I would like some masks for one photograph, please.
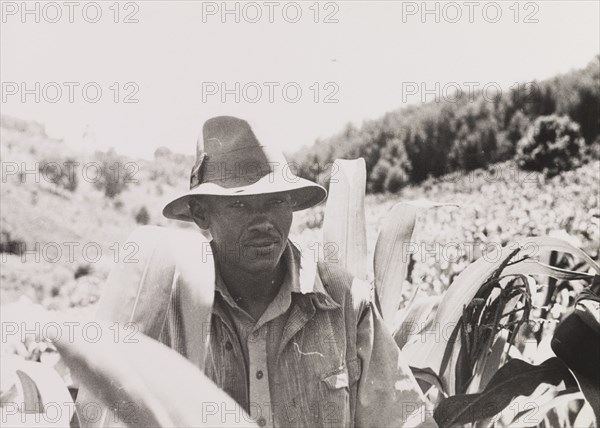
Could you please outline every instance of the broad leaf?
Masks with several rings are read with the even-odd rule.
[[[558,358],[552,358],[537,367],[520,360],[512,360],[499,369],[482,393],[457,395],[444,399],[435,410],[434,417],[440,427],[450,427],[462,424],[471,423],[494,416],[507,406],[516,397],[520,395],[528,396],[532,394],[540,384],[545,383],[552,385],[557,385],[563,382],[569,386],[576,383],[565,365]]]
[[[563,269],[548,265],[533,259],[523,260],[520,264],[508,266],[504,269],[503,274],[506,275],[515,274],[521,272],[525,269],[528,275],[538,275],[547,276],[559,280],[581,280],[579,279],[589,280],[593,279],[595,275],[584,272],[579,272]]]
[[[410,340],[426,340],[420,333],[429,329],[438,305],[441,299],[441,296],[429,296],[416,299],[406,308],[402,312],[402,316],[397,330],[394,334],[394,339],[401,350]]]
[[[437,374],[430,369],[423,369],[411,367],[412,372],[419,385],[425,394],[429,389],[432,386],[436,387],[444,396],[446,396],[445,391],[446,389],[443,384],[443,380],[437,376]]]
[[[74,404],[68,389],[59,375],[52,367],[38,362],[26,361],[12,355],[4,355],[2,359],[2,376],[10,376],[12,371],[16,374],[15,383],[16,395],[3,395],[1,406],[3,411],[2,418],[3,424],[9,426],[35,426],[46,425],[68,427],[71,419],[74,415]]]
[[[355,277],[363,280],[367,279],[367,244],[364,200],[365,196],[366,176],[366,168],[364,158],[353,160],[343,160],[337,159],[333,164],[328,197],[326,205],[323,227],[323,252],[325,256],[325,261],[336,262]],[[333,245],[334,251],[329,250]]]
[[[556,328],[551,344],[552,350],[569,368],[573,373],[586,399],[594,409],[597,424],[600,424],[600,371],[599,367],[600,355],[600,325],[596,320],[600,304],[590,299],[582,299],[576,305],[574,310]]]
[[[506,330],[502,330],[497,336],[490,351],[484,355],[481,359],[477,361],[473,377],[468,387],[467,392],[470,393],[475,393],[485,388],[494,375],[498,370],[502,363],[508,336],[508,332]]]
[[[127,330],[105,323],[98,323],[101,333],[98,342],[91,342],[81,335],[54,337],[55,345],[75,376],[95,394],[97,409],[99,404],[110,407],[115,413],[108,418],[106,413],[100,420],[85,420],[104,426],[114,426],[116,417],[118,426],[126,425],[145,426],[255,426],[248,415],[223,391],[210,380],[193,364],[175,351],[140,333],[131,338]],[[223,413],[224,408],[237,410],[230,413]],[[59,314],[58,321],[67,322]],[[82,412],[82,420],[90,416]]]
[[[583,394],[576,388],[568,388],[570,389],[557,392],[555,391],[547,400],[542,396],[535,400],[535,406],[527,406],[526,410],[523,411],[516,415],[514,422],[509,425],[510,428],[535,427],[541,424],[547,417],[550,412],[555,411],[571,401],[576,400],[583,400],[584,398]],[[563,426],[561,423],[559,426]]]
[[[420,200],[397,203],[386,216],[378,236],[374,254],[374,278],[384,319],[389,328],[393,329],[394,317],[398,309],[402,294],[402,288],[406,275],[407,268],[414,250],[411,246],[416,247],[412,240],[418,213],[425,209],[430,208],[449,205],[456,206],[455,204],[436,203],[422,199]]]

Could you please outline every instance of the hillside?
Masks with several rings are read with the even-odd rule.
[[[439,177],[452,172],[473,170],[513,158],[518,153],[529,130],[536,125],[536,119],[552,115],[568,117],[587,147],[570,153],[557,154],[560,160],[586,156],[583,152],[589,152],[598,159],[600,152],[600,57],[596,57],[584,68],[542,81],[522,82],[491,94],[475,90],[470,92],[464,88],[457,94],[451,94],[435,100],[427,97],[423,103],[408,105],[387,113],[378,119],[366,121],[359,127],[349,124],[336,135],[319,140],[295,153],[291,159],[299,165],[302,176],[327,184],[330,164],[337,158],[348,159],[362,157],[366,160],[368,188],[370,192],[395,192],[410,183],[418,183],[431,176]]]
[[[427,179],[419,185],[410,185],[395,194],[366,195],[367,240],[371,257],[381,221],[394,204],[401,201],[425,198],[434,201],[460,204],[459,208],[447,207],[430,210],[422,215],[415,230],[414,241],[420,251],[413,255],[414,268],[408,280],[414,285],[418,285],[431,294],[438,294],[449,285],[453,277],[465,268],[467,264],[498,245],[504,245],[524,237],[553,234],[570,240],[596,260],[600,260],[600,195],[597,190],[600,179],[600,162],[596,161],[582,167],[549,179],[540,173],[531,173],[518,170],[509,162],[498,164],[491,168]],[[299,239],[303,243],[321,241],[320,228],[323,216],[323,205],[303,212],[302,232]]]
[[[2,205],[0,216],[2,259],[2,303],[8,302],[23,292],[36,301],[64,304],[88,304],[87,298],[75,297],[65,300],[63,293],[78,294],[77,289],[90,288],[92,294],[97,294],[98,284],[105,279],[116,257],[123,258],[124,254],[117,254],[116,246],[125,244],[126,238],[138,224],[135,217],[143,207],[148,214],[147,223],[166,226],[183,227],[187,226],[161,218],[162,202],[185,187],[187,168],[180,155],[174,155],[171,160],[168,153],[158,151],[159,162],[123,158],[113,153],[77,153],[60,141],[49,138],[40,124],[2,117],[0,155],[2,162],[2,183],[0,194]],[[113,197],[107,197],[107,186],[102,176],[109,176],[111,171],[98,175],[98,167],[119,165],[121,187]],[[75,178],[65,182],[75,183],[75,189],[68,189],[63,181],[54,180],[59,170]],[[125,169],[135,171],[133,177],[123,180]],[[75,161],[80,165],[64,163]]]

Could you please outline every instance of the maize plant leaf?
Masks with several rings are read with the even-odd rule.
[[[108,406],[113,412],[110,418],[102,414],[102,426],[123,426],[127,425],[172,427],[181,426],[255,426],[248,415],[224,392],[211,381],[192,363],[175,351],[140,333],[130,338],[126,329],[106,323],[98,323],[101,334],[96,342],[88,341],[84,334],[51,338],[74,375],[94,393],[96,407]],[[80,418],[88,424],[93,422],[83,410]],[[237,409],[224,418],[223,408]]]
[[[391,331],[393,327],[394,317],[398,309],[402,294],[402,286],[405,279],[408,265],[412,255],[411,246],[415,246],[412,240],[418,213],[425,209],[442,206],[457,206],[456,204],[436,203],[422,199],[420,200],[397,203],[390,211],[385,218],[376,243],[373,262],[374,266],[374,278],[383,317]]]
[[[516,259],[537,254],[548,251],[560,251],[569,253],[577,256],[588,262],[595,271],[600,269],[596,263],[580,250],[557,238],[541,237],[533,237],[501,248],[497,254],[484,256],[477,260],[460,273],[445,293],[440,304],[433,323],[443,331],[448,328],[456,326],[462,315],[462,311],[473,299],[481,286],[495,273],[501,268],[506,267],[509,258]],[[439,341],[429,341],[419,346],[411,347],[405,351],[411,365],[417,367],[429,367],[438,373],[441,371],[442,361],[449,343],[449,335],[441,333]],[[511,275],[523,274],[527,276],[529,264],[524,262],[527,258],[513,263],[511,270]],[[449,384],[454,380],[446,379]],[[515,254],[515,248],[521,249]],[[449,345],[454,347],[454,342]]]
[[[558,358],[550,358],[538,367],[519,360],[511,360],[499,369],[482,392],[475,394],[464,394],[452,396],[445,399],[439,404],[434,413],[434,418],[440,427],[451,427],[457,425],[465,424],[492,417],[508,406],[513,399],[519,395],[530,396],[540,384],[545,383],[552,385],[557,385],[564,381],[567,386],[574,386],[575,382],[566,366]]]
[[[130,267],[131,263],[121,263],[116,270],[111,273],[99,306],[97,317],[109,321],[122,323],[131,322],[142,333],[157,340],[163,332],[167,316],[170,316],[170,345],[199,367],[203,368],[205,343],[201,338],[207,335],[198,335],[198,327],[209,320],[214,296],[214,264],[210,244],[201,233],[151,226],[138,227],[129,238],[127,242],[133,242],[139,250],[138,264],[144,268]]]
[[[434,372],[430,369],[422,369],[411,367],[410,368],[420,387],[425,395],[432,385],[437,388],[444,396],[447,396],[445,392],[447,388],[443,384],[443,380]]]
[[[3,409],[2,420],[4,426],[38,426],[42,425],[51,426],[68,427],[72,418],[75,416],[74,421],[78,421],[74,411],[74,404],[68,389],[56,371],[47,365],[37,362],[27,361],[7,355],[2,358],[11,360],[3,368],[3,376],[8,375],[7,370],[14,370],[16,377],[16,394],[9,396],[4,396],[1,405]]]
[[[538,406],[537,401],[544,402],[556,396],[559,391],[565,389],[561,383],[560,385],[562,389],[546,383],[542,383],[528,396],[521,395],[512,400],[510,404],[494,417],[486,419],[486,421],[495,421],[497,426],[506,427],[517,422],[516,418],[519,413]],[[480,421],[476,424],[480,424],[484,421]]]
[[[561,407],[574,400],[583,400],[584,398],[583,394],[576,388],[568,388],[570,389],[557,392],[549,400],[543,400],[543,397],[538,398],[533,406],[530,406],[525,410],[517,414],[514,422],[509,425],[510,428],[525,427],[534,427],[540,425],[548,417],[548,413]],[[549,426],[562,426],[564,425],[555,423]]]
[[[495,341],[489,352],[484,355],[477,363],[473,377],[467,389],[467,393],[475,393],[484,389],[502,364],[508,337],[508,333],[506,330],[502,330],[497,336]]]
[[[129,251],[122,254],[133,254],[133,259],[123,258],[110,274],[99,302],[96,319],[118,323],[121,327],[128,328],[127,337],[136,332],[164,341],[183,355],[198,367],[203,368],[206,335],[198,334],[198,326],[202,326],[209,320],[214,294],[214,264],[208,241],[200,233],[174,230],[155,226],[142,226],[134,231],[128,238]],[[83,385],[78,392],[78,404],[83,407],[95,399],[93,392]],[[104,416],[109,413],[110,409],[102,409]],[[98,418],[95,423],[102,424],[104,419]],[[161,333],[167,333],[167,338],[161,337]],[[167,324],[170,330],[163,328]]]
[[[547,237],[540,237],[528,238],[527,240],[521,241],[523,246],[529,246],[529,248],[533,253],[532,255],[553,251],[568,253],[581,259],[587,263],[597,274],[600,274],[600,266],[582,250],[574,246],[565,240],[558,238],[546,236]]]
[[[108,321],[121,323],[134,322],[141,333],[157,339],[163,327],[170,300],[178,284],[182,292],[186,292],[195,298],[196,309],[209,313],[214,295],[214,268],[208,241],[200,233],[176,230],[154,226],[143,226],[138,228],[128,237],[125,251],[133,254],[131,258],[123,257],[111,272],[108,278],[102,295],[98,303],[97,318]],[[193,286],[194,290],[187,290]]]
[[[595,417],[594,412],[590,404],[587,401],[578,413],[576,418],[573,424],[573,428],[574,427],[590,428],[595,426]]]
[[[466,359],[462,356],[463,351],[460,345],[461,339],[456,337],[449,343],[455,343],[455,346],[449,346],[446,348],[448,351],[446,363],[443,367],[445,367],[440,376],[447,388],[447,395],[455,395],[457,390],[456,387],[465,388],[471,376],[471,372],[466,366]],[[458,324],[453,331],[460,332],[460,324]],[[447,334],[447,330],[441,329],[439,332],[441,334]],[[434,330],[436,339],[439,336],[437,331]]]
[[[559,280],[590,280],[594,278],[595,275],[584,272],[568,271],[570,270],[563,269],[548,265],[533,259],[530,259],[524,260],[520,264],[508,266],[503,270],[503,275],[509,275],[521,272],[526,269],[528,275],[538,275],[547,276]]]
[[[171,297],[171,303],[169,315],[170,336],[173,340],[169,344],[199,368],[204,370],[204,362],[207,334],[198,334],[198,326],[206,326],[210,320],[214,296],[214,263],[209,242],[200,233],[191,233],[187,231],[179,231],[169,230],[169,248],[176,263],[176,268]]]
[[[456,367],[456,374],[448,379],[455,379],[455,393],[477,392],[480,390],[477,378],[477,369],[483,370],[489,362],[490,366],[486,370],[491,376],[500,365],[505,342],[510,344],[515,331],[528,320],[531,309],[531,294],[535,293],[535,283],[532,278],[526,275],[503,275],[499,277],[497,273],[482,286],[470,304],[464,309],[460,324],[460,341],[448,348],[460,348],[459,357]],[[511,335],[502,336],[507,332],[502,325],[513,321],[513,328]],[[496,361],[487,361],[495,342],[498,346],[495,350]],[[441,373],[445,374],[446,365],[443,359]],[[515,309],[520,301],[520,308]]]
[[[97,311],[97,317],[104,320],[122,323],[135,322],[139,330],[150,336],[158,336],[162,328],[175,273],[175,262],[166,245],[161,245],[167,241],[167,229],[154,226],[144,226],[135,230],[127,239],[128,248],[124,246],[119,250],[126,251],[133,247],[134,253],[131,260],[123,257],[110,273],[99,301]]]
[[[30,376],[26,374],[23,370],[17,369],[16,373],[17,373],[20,382],[23,399],[24,411],[28,413],[31,412],[42,413],[43,409],[42,399],[37,388],[35,383]]]
[[[468,348],[466,341],[466,335],[464,334],[464,330],[462,327],[458,329],[462,333],[460,336],[460,346],[448,347],[451,349],[458,350],[458,358],[456,364],[452,364],[451,367],[455,369],[454,372],[450,371],[451,376],[448,375],[445,369],[443,369],[442,374],[447,374],[441,377],[446,381],[455,380],[454,385],[454,389],[450,389],[451,395],[465,393],[470,382],[473,376],[473,368],[469,363],[467,358],[466,351]],[[442,365],[443,368],[446,366]]]
[[[5,389],[3,389],[0,395],[0,407],[2,403],[13,402],[17,402],[15,401],[18,396],[16,385],[13,383],[12,385]]]
[[[323,254],[326,261],[338,263],[355,277],[363,280],[367,279],[367,243],[364,200],[365,196],[366,176],[366,168],[364,158],[352,160],[343,160],[337,159],[333,164],[329,189],[329,193],[326,205],[323,227]],[[334,251],[327,250],[332,247]]]
[[[427,330],[431,325],[436,310],[441,298],[440,296],[429,296],[427,297],[419,298],[412,301],[410,305],[402,311],[402,316],[398,327],[394,335],[394,339],[401,350],[409,340],[426,340],[419,334]]]
[[[598,362],[600,361],[600,326],[595,317],[600,310],[600,303],[590,299],[584,298],[577,303],[572,313],[567,316],[557,327],[552,338],[551,347],[554,352],[569,368],[573,373],[585,398],[592,407],[596,416],[596,423],[600,425],[600,370]]]

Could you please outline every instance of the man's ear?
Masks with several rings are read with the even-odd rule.
[[[209,226],[209,212],[207,204],[202,204],[197,201],[192,199],[189,203],[190,213],[193,220],[197,225],[200,228],[204,230],[208,230]]]

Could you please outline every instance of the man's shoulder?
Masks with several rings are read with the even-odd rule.
[[[344,268],[336,263],[319,261],[318,264],[318,269],[320,277],[326,290],[336,302],[342,305],[348,304],[360,313],[372,302],[372,287],[368,282],[355,277]]]

